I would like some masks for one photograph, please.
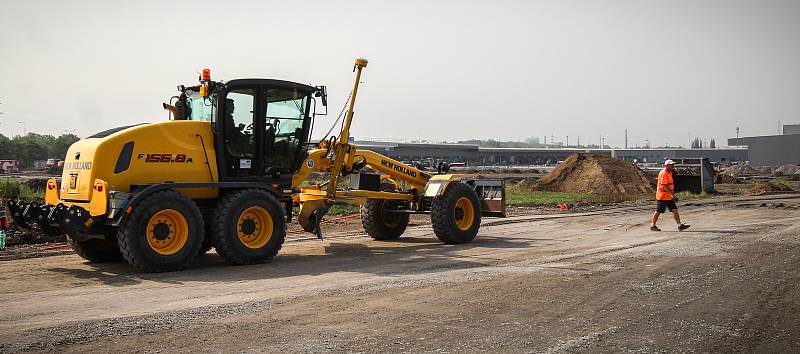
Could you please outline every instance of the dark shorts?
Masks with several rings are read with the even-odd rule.
[[[671,212],[678,209],[678,208],[674,200],[657,200],[657,207],[656,209],[658,213],[663,213],[666,211],[667,207]]]

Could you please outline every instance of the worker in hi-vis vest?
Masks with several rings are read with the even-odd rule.
[[[674,219],[677,224],[678,232],[687,229],[690,225],[684,224],[681,222],[674,196],[674,181],[673,179],[674,161],[669,159],[664,162],[664,168],[659,172],[656,191],[657,208],[652,217],[651,231],[662,231],[656,225],[658,219],[661,213],[665,212],[667,208],[671,211]]]

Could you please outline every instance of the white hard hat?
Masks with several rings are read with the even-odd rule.
[[[664,161],[664,166],[669,165],[673,165],[676,163],[672,160],[670,159],[666,159],[668,160]]]

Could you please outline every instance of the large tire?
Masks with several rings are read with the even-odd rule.
[[[380,199],[370,199],[366,204],[361,206],[360,211],[361,213],[362,225],[366,233],[375,240],[394,240],[399,238],[405,231],[409,222],[409,214],[405,214],[388,212],[386,208],[397,203],[406,204],[402,202]]]
[[[481,218],[481,213],[479,200],[475,191],[469,185],[459,182],[454,182],[449,184],[443,195],[434,199],[431,208],[431,218],[434,231],[437,237],[443,242],[449,244],[461,244],[471,242],[476,236],[480,226]]]
[[[123,257],[116,242],[102,239],[91,239],[84,241],[76,241],[68,236],[68,241],[75,252],[81,257],[91,262],[99,263],[106,262],[112,262],[121,261]]]
[[[272,260],[282,247],[286,234],[286,219],[283,205],[271,194],[261,189],[247,189],[231,192],[225,195],[218,201],[213,214],[213,221],[211,234],[213,238],[212,242],[218,254],[230,264],[240,265],[264,263]]]
[[[187,267],[198,253],[203,241],[204,224],[201,212],[194,202],[182,193],[172,190],[165,190],[156,192],[142,200],[135,208],[119,231],[117,236],[119,248],[124,258],[132,265],[145,272],[161,272],[181,270]]]

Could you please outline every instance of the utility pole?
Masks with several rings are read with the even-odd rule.
[[[570,146],[569,145],[569,137],[567,134],[566,139],[566,147]]]
[[[577,136],[577,146],[580,147],[580,136]]]

